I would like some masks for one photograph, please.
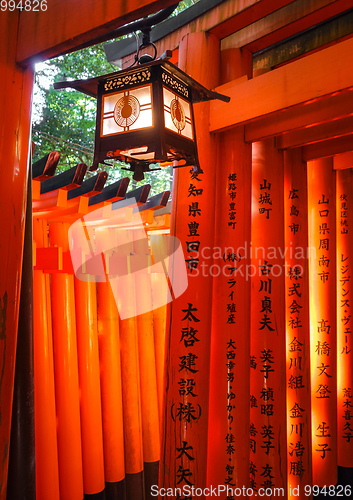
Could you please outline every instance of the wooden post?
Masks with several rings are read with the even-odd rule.
[[[302,161],[300,149],[284,151],[284,205],[285,227],[286,305],[286,348],[287,424],[287,459],[288,481],[288,498],[295,498],[298,494],[305,495],[304,485],[311,485],[311,401],[310,378],[310,338],[309,315],[308,224],[307,209],[307,172],[306,163]]]
[[[35,411],[36,483],[36,492],[37,500],[45,500],[49,498],[56,500],[60,499],[59,488],[58,455],[57,437],[54,368],[51,311],[51,299],[49,281],[49,275],[40,270],[34,270],[33,296],[34,308],[34,349]],[[36,248],[48,247],[47,224],[46,220],[33,218],[33,232]]]
[[[99,350],[102,405],[103,429],[104,460],[107,500],[125,499],[125,475],[124,442],[121,369],[120,350],[119,315],[109,282],[101,282],[97,284]]]
[[[58,445],[60,496],[61,500],[81,500],[83,495],[82,447],[79,396],[76,325],[74,287],[74,276],[67,273],[53,273],[51,279],[53,335],[56,402],[58,431]],[[54,223],[49,226],[50,245],[62,247],[64,252],[68,250],[68,228],[62,223]]]
[[[209,390],[211,320],[212,302],[212,276],[208,273],[213,261],[209,258],[209,250],[213,248],[214,226],[215,144],[208,131],[209,115],[209,103],[195,104],[195,118],[200,164],[203,173],[196,175],[188,168],[178,169],[175,174],[172,213],[171,234],[180,239],[189,273],[189,285],[185,293],[170,304],[169,320],[167,320],[167,344],[165,386],[166,402],[164,406],[160,482],[160,487],[193,487],[204,488],[206,484]],[[202,33],[192,33],[183,38],[179,47],[179,67],[208,88],[212,88],[218,83],[219,71],[219,40],[213,35]],[[203,256],[203,250],[208,250],[207,256]]]
[[[138,335],[136,319],[136,303],[135,280],[133,274],[131,274],[130,257],[134,252],[133,236],[132,229],[118,229],[109,230],[111,235],[110,242],[111,246],[119,257],[127,263],[128,274],[123,276],[113,275],[109,276],[113,294],[119,310],[119,328],[122,396],[124,442],[126,496],[127,500],[133,500],[137,498],[144,498],[143,444],[141,406],[140,373]],[[99,241],[104,241],[103,233]],[[122,289],[124,293],[119,295]]]
[[[141,397],[139,366],[138,337],[135,313],[132,316],[120,321],[119,329],[120,333],[122,384],[125,457],[126,479],[126,488],[127,500],[131,500],[144,497],[143,447],[142,434]],[[129,302],[131,310],[135,310],[135,287],[131,281],[125,291],[125,296],[126,306]],[[133,281],[135,279],[130,275]]]
[[[251,439],[250,468],[250,480],[253,489],[278,487],[286,489],[286,477],[287,471],[285,450],[286,446],[286,386],[285,307],[284,224],[283,190],[283,155],[275,149],[273,138],[253,144],[252,227],[252,266],[251,321],[250,402],[250,435]]]
[[[135,274],[135,300],[139,307],[143,307],[144,313],[136,316],[139,357],[140,386],[141,392],[141,405],[142,427],[145,494],[146,499],[153,498],[151,495],[151,486],[158,484],[158,478],[160,451],[160,436],[158,402],[157,388],[155,346],[153,324],[152,283],[150,268],[152,261],[146,236],[146,239],[141,239],[134,241],[134,252],[140,260],[145,259],[149,266]]]
[[[166,328],[166,319],[167,309],[166,305],[159,308],[153,310],[153,323],[154,333],[155,349],[156,371],[157,390],[158,398],[158,402],[159,416],[161,417],[163,409],[163,380],[164,374],[165,352]],[[152,275],[152,283],[154,279]]]
[[[16,500],[36,500],[35,439],[35,412],[34,377],[33,328],[33,245],[32,222],[32,195],[31,168],[29,171],[25,234],[21,290],[18,336],[18,343],[16,355],[16,365],[11,433],[8,485],[7,490],[7,497]]]
[[[221,485],[234,489],[249,486],[249,446],[250,338],[248,334],[250,327],[250,278],[247,274],[250,262],[248,248],[251,238],[251,145],[244,142],[244,127],[238,127],[219,136],[216,172],[215,233],[213,260],[213,289],[209,413],[207,480],[208,486]],[[252,72],[247,56],[243,58],[240,49],[229,49],[221,52],[222,74],[222,83]]]
[[[19,12],[16,8],[16,12],[2,11],[0,18],[0,44],[2,49],[0,56],[1,76],[0,99],[0,151],[2,167],[0,173],[0,210],[2,219],[0,241],[0,372],[0,410],[1,414],[0,429],[0,455],[1,459],[0,488],[0,499],[5,500],[7,487],[8,457],[9,449],[17,334],[25,223],[27,189],[31,103],[33,79],[33,68],[22,69],[15,64],[16,45],[19,20]]]
[[[84,490],[85,494],[97,494],[103,491],[105,487],[102,422],[100,376],[97,323],[97,308],[96,283],[81,281],[75,277],[75,294],[76,316],[78,361],[79,376],[80,398],[81,431],[82,437],[82,457]]]
[[[349,289],[350,274],[353,257],[353,202],[352,198],[353,180],[353,169],[337,170],[336,174],[337,182],[336,214],[337,248],[337,354],[337,440],[338,467],[353,468],[353,368],[353,347],[351,331],[352,321],[350,311],[352,294]]]
[[[244,127],[239,127],[221,135],[219,142],[219,153],[217,165],[216,196],[216,223],[213,266],[214,284],[212,310],[212,330],[208,446],[208,485],[223,485],[232,489],[249,487],[249,403],[250,381],[250,303],[249,247],[251,236],[251,145],[244,143]]]
[[[336,224],[336,213],[335,209],[336,195],[336,178],[331,157],[308,162],[308,200],[310,257],[309,262],[310,296],[311,371],[312,433],[312,456],[313,484],[320,486],[337,484],[337,412],[336,401],[337,389],[336,366],[336,334],[337,330],[336,321],[336,248],[335,244]],[[348,309],[344,307],[344,314],[348,313]]]

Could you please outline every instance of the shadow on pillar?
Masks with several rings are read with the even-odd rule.
[[[339,466],[338,469],[338,485],[347,486],[351,486],[353,489],[353,467],[343,467]],[[353,494],[353,490],[352,493],[350,494]]]
[[[28,191],[25,228],[23,260],[17,346],[12,419],[11,430],[7,495],[7,500],[35,500],[36,496],[35,473],[35,431],[34,408],[34,371],[33,348],[33,267],[32,204],[31,171],[29,171]]]

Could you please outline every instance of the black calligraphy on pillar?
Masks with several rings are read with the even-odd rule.
[[[259,205],[261,205],[259,208],[259,212],[262,216],[263,214],[268,220],[270,217],[270,213],[272,210],[271,206],[272,206],[271,194],[270,193],[271,187],[271,183],[268,183],[267,179],[264,179],[263,183],[260,183],[260,193],[258,201]]]
[[[315,392],[316,399],[320,400],[329,399],[332,391],[331,386],[332,371],[330,366],[331,360],[331,356],[335,356],[331,348],[331,325],[328,319],[322,317],[318,322],[316,327],[317,331],[315,348],[314,352],[316,356],[313,360],[313,365],[316,369],[316,376],[317,384]],[[318,207],[319,222],[317,228],[319,236],[319,241],[317,249],[319,252],[319,256],[317,268],[319,278],[319,282],[318,286],[325,289],[331,285],[330,280],[331,265],[329,252],[331,247],[331,234],[329,225],[330,203],[330,199],[323,193],[317,203]],[[329,440],[331,436],[329,432],[329,425],[323,421],[317,426],[315,434],[316,439],[313,448],[316,453],[324,460],[331,450]],[[326,403],[322,400],[322,404]]]
[[[302,285],[304,269],[302,265],[292,263],[288,270],[286,278],[288,299],[287,328],[288,342],[287,346],[288,350],[287,379],[287,389],[290,395],[290,400],[293,401],[300,396],[300,392],[306,387],[305,377],[302,371],[303,367],[303,350],[305,349],[304,342],[300,342],[303,326],[301,316],[301,312],[303,308],[301,287]],[[291,428],[289,446],[288,452],[289,456],[289,474],[295,476],[301,477],[305,471],[303,464],[303,456],[306,450],[302,441],[303,430],[305,425],[305,410],[296,401],[292,407],[288,406],[290,419],[295,419],[296,424],[291,424]],[[293,187],[289,192],[288,198],[293,204],[289,207],[290,233],[290,242],[294,247],[299,244],[300,230],[300,225],[298,222],[300,197],[301,195],[300,190]],[[299,428],[299,435],[297,431]]]
[[[190,182],[188,190],[188,196],[191,200],[188,206],[188,214],[189,220],[188,224],[189,232],[187,236],[189,238],[199,237],[200,236],[198,232],[200,224],[196,219],[201,216],[201,208],[198,200],[203,194],[203,190],[197,183],[202,180],[200,177],[203,171],[197,173],[190,169]],[[191,240],[185,241],[186,249],[187,253],[191,255],[186,259],[184,259],[191,274],[198,268],[200,259],[199,258],[199,250],[201,242],[195,239]]]
[[[224,469],[225,471],[224,484],[228,487],[232,487],[236,486],[234,475],[235,466],[234,463],[234,457],[236,450],[236,432],[233,425],[234,417],[234,412],[236,408],[236,383],[234,370],[236,365],[236,344],[230,333],[225,348],[226,382],[227,391],[225,403],[227,418],[227,433],[224,439],[226,461]],[[234,297],[234,288],[237,282],[236,277],[237,266],[241,259],[241,254],[236,255],[234,252],[225,252],[223,255],[223,260],[226,264],[224,268],[227,279],[227,299],[224,305],[226,314],[226,326],[230,328],[229,332],[232,332],[233,325],[236,324],[237,309]],[[236,207],[237,187],[237,173],[230,173],[228,176],[228,212],[227,223],[228,227],[234,230],[236,226],[237,211]],[[229,500],[233,500],[233,496],[229,496]]]
[[[340,328],[341,348],[340,352],[341,360],[341,366],[346,366],[348,358],[352,355],[351,338],[352,340],[350,305],[350,262],[349,255],[340,254],[339,259],[339,266],[340,298],[340,319],[341,323]],[[353,400],[352,387],[346,386],[342,388],[341,398],[342,404],[340,410],[340,415],[344,423],[341,436],[347,443],[353,443]],[[346,239],[349,231],[347,214],[348,212],[348,205],[347,194],[340,194],[340,228],[341,238]],[[343,246],[347,248],[347,244]]]
[[[202,343],[202,318],[195,303],[189,302],[181,310],[182,314],[181,319],[182,323],[179,341],[184,350],[179,357],[179,381],[177,379],[179,400],[171,405],[171,416],[174,422],[180,422],[186,426],[190,424],[197,425],[202,415],[202,409],[198,401],[197,377],[200,376],[198,363],[197,346]],[[185,261],[191,275],[197,270],[200,262],[199,252],[202,247],[202,223],[200,222],[202,213],[202,200],[204,190],[202,184],[203,170],[196,172],[191,168],[189,186],[187,196],[188,200],[186,241],[184,243],[188,257]],[[186,485],[193,486],[195,482],[194,477],[195,459],[193,447],[184,437],[180,442],[180,446],[175,449],[177,463],[176,476],[175,480],[176,486],[182,487]]]

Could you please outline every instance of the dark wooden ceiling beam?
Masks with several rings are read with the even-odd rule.
[[[312,144],[307,145],[302,147],[302,155],[303,161],[308,161],[320,158],[329,157],[337,155],[343,153],[348,152],[353,150],[353,134],[348,135],[323,141]]]
[[[316,124],[331,122],[331,120],[340,119],[353,114],[353,90],[344,92],[303,105],[291,108],[260,118],[249,123],[245,124],[245,142],[252,142],[275,136],[290,131],[301,129]]]
[[[339,120],[335,120],[322,124],[305,128],[287,133],[276,138],[276,147],[279,149],[287,149],[304,145],[318,142],[333,138],[344,136],[353,132],[353,115]]]
[[[290,22],[290,16],[278,16],[278,26],[268,30],[268,33],[257,37],[243,46],[252,53],[256,53],[285,39],[295,35],[344,12],[352,8],[352,4],[351,0],[338,0],[331,2],[319,8],[317,0],[314,2],[305,0],[304,7],[308,10],[301,15],[296,8],[297,1],[293,3],[294,13],[299,17]],[[309,11],[310,5],[314,6],[312,12]],[[288,10],[292,7],[289,4]],[[280,24],[283,17],[282,26]],[[257,30],[259,34],[262,32]],[[253,32],[256,33],[256,28]],[[266,20],[262,20],[264,23]]]
[[[43,60],[54,57],[73,50],[77,47],[121,26],[175,4],[176,0],[130,0],[126,2],[114,0],[68,0],[48,0],[46,11],[28,11],[23,10],[19,17],[19,29],[16,62],[24,66]]]

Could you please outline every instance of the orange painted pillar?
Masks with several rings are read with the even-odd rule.
[[[287,472],[286,457],[286,380],[285,291],[284,243],[283,154],[275,149],[273,138],[253,144],[252,203],[252,256],[251,325],[250,394],[250,479],[252,487],[255,492],[262,488],[283,488],[286,493],[286,478]]]
[[[147,238],[134,241],[134,252],[138,257],[139,260],[146,260],[146,268],[135,274],[135,300],[138,307],[142,307],[145,312],[136,316],[136,321],[138,341],[138,352],[141,396],[141,406],[142,428],[145,492],[146,498],[151,498],[151,486],[158,484],[158,476],[160,452],[160,436],[156,368],[155,345],[153,323],[152,282],[150,268],[152,261],[148,245]]]
[[[249,447],[250,337],[248,333],[250,328],[250,277],[247,273],[250,268],[249,249],[251,238],[251,145],[244,143],[244,127],[239,127],[220,136],[216,184],[216,221],[213,268],[214,282],[212,314],[211,364],[209,413],[207,478],[208,486],[221,485],[232,489],[249,487]]]
[[[156,372],[156,364],[154,338],[152,305],[151,296],[147,293],[151,288],[151,275],[147,272],[141,273],[135,278],[136,290],[136,299],[150,309],[148,312],[136,316],[138,339],[140,383],[141,395],[142,432],[143,442],[143,454],[145,477],[146,498],[150,498],[151,486],[158,483],[158,469],[160,454],[160,440],[159,417]]]
[[[74,276],[66,273],[53,273],[51,277],[52,312],[54,356],[55,384],[57,419],[60,493],[61,500],[81,500],[83,496],[82,450],[79,393],[75,307],[74,284]],[[49,226],[50,245],[62,246],[64,252],[68,250],[68,227],[64,223],[54,223]]]
[[[135,278],[131,269],[131,261],[130,256],[134,254],[134,229],[128,229],[128,223],[125,227],[121,226],[116,229],[97,228],[95,234],[99,249],[105,250],[106,268],[109,273],[108,277],[119,312],[119,328],[121,375],[123,419],[125,470],[126,499],[143,498],[144,492],[143,438],[142,433],[141,402],[139,357],[139,347],[136,317],[136,299]],[[114,256],[120,259],[127,274],[114,274],[114,269],[110,267],[109,248],[114,249]],[[109,246],[107,242],[107,234],[109,238]],[[139,225],[136,217],[134,221]],[[134,222],[129,222],[133,226]]]
[[[156,375],[158,402],[159,420],[159,425],[160,427],[163,410],[164,393],[163,386],[165,363],[166,341],[167,302],[167,292],[165,295],[165,305],[164,305],[153,310],[153,321],[154,337],[155,353]],[[159,282],[160,277],[159,273],[155,273],[151,272],[151,284],[153,288],[157,287]],[[153,231],[154,246],[161,246],[165,236],[164,234],[160,235],[155,235]],[[152,254],[153,264],[155,261]],[[162,279],[165,279],[164,275]],[[152,298],[152,304],[153,302],[153,296]]]
[[[84,492],[88,494],[96,494],[104,490],[105,485],[103,447],[102,416],[101,405],[100,373],[98,345],[96,283],[81,281],[75,277],[75,296],[77,340],[80,398],[81,427],[82,443],[82,455]]]
[[[209,392],[210,353],[212,299],[212,277],[210,273],[214,232],[215,141],[210,135],[208,129],[209,103],[195,104],[195,119],[199,156],[202,173],[196,175],[191,168],[176,169],[174,176],[171,234],[180,239],[188,268],[189,285],[184,293],[170,304],[167,323],[167,342],[165,388],[165,401],[163,419],[162,446],[159,487],[178,487],[182,489],[201,488],[206,487]],[[179,67],[208,88],[216,87],[219,74],[219,40],[213,35],[199,32],[187,35],[182,40],[179,47]]]
[[[123,423],[121,367],[120,350],[119,315],[109,282],[99,282],[97,286],[98,316],[98,331],[101,385],[102,410],[103,426],[104,459],[105,477],[108,491],[124,491],[125,466],[124,455],[124,434]]]
[[[0,147],[1,165],[0,178],[1,184],[0,208],[2,216],[0,243],[0,371],[0,409],[1,413],[0,432],[0,449],[1,463],[0,496],[1,500],[6,499],[8,460],[16,350],[19,304],[20,295],[26,203],[28,170],[31,103],[33,80],[33,68],[22,69],[15,62],[19,11],[15,8],[15,12],[3,11],[0,17],[0,43],[3,48],[0,57],[1,78],[0,97]]]
[[[33,321],[34,343],[35,421],[35,445],[36,467],[36,500],[44,500],[48,499],[59,500],[60,496],[59,491],[58,456],[56,420],[55,390],[51,312],[51,305],[48,276],[42,270],[33,270]],[[42,219],[33,219],[33,236],[37,248],[48,246],[47,229],[47,222]]]
[[[244,143],[244,127],[238,127],[219,136],[216,181],[216,191],[215,206],[216,210],[214,250],[211,356],[207,476],[208,486],[221,485],[232,489],[249,487],[249,402],[250,338],[248,333],[250,328],[250,278],[247,274],[250,262],[248,250],[251,238],[251,144]],[[221,53],[222,84],[246,74],[251,74],[251,61],[238,49],[227,49]]]
[[[139,345],[135,312],[135,289],[133,276],[125,290],[125,307],[129,307],[131,311],[131,316],[122,320],[120,317],[120,335],[123,411],[125,454],[126,482],[127,500],[143,497],[142,496],[144,490],[143,457],[143,447],[141,405],[140,370],[139,363]]]
[[[337,182],[336,220],[337,234],[337,424],[337,441],[338,467],[353,467],[353,353],[351,309],[350,275],[353,259],[353,202],[352,198],[353,182],[353,169],[336,170]]]
[[[286,350],[287,366],[286,373],[287,395],[287,459],[288,481],[288,498],[296,498],[300,495],[305,496],[304,485],[311,485],[311,399],[310,376],[310,336],[309,313],[308,235],[307,200],[307,172],[306,163],[302,161],[300,149],[284,151],[284,176],[285,258],[286,271],[285,275],[286,319]]]
[[[312,456],[313,484],[320,486],[337,484],[337,416],[336,397],[337,393],[336,360],[336,256],[335,236],[336,232],[336,212],[335,208],[336,196],[336,177],[333,167],[332,157],[308,162],[308,204],[309,226],[309,271],[310,287],[311,383],[312,418]]]
[[[159,418],[161,418],[162,413],[163,409],[163,383],[164,373],[165,353],[166,323],[167,307],[166,305],[153,310],[153,325],[154,333],[155,351],[156,373],[157,390],[158,402]]]

